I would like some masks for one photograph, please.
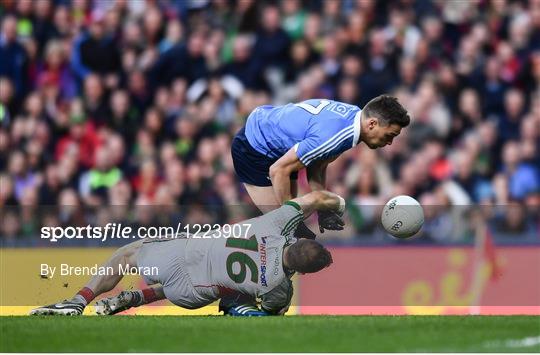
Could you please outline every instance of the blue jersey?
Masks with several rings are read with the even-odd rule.
[[[255,150],[268,157],[276,159],[284,155],[293,146],[299,159],[306,167],[316,161],[335,157],[356,145],[360,138],[360,107],[336,101],[321,99],[311,99],[299,103],[280,106],[262,106],[255,109],[248,118],[245,130],[245,134],[249,143]]]

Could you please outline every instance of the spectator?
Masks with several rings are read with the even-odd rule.
[[[15,151],[10,155],[10,159],[8,165],[8,171],[13,178],[13,195],[18,202],[22,203],[23,198],[27,190],[33,189],[38,185],[39,181],[39,176],[35,173],[29,171],[27,162],[27,158],[23,152],[19,151]]]
[[[0,36],[0,77],[4,76],[10,79],[14,85],[15,95],[18,99],[23,99],[23,97],[26,93],[28,88],[28,55],[24,48],[17,40],[17,18],[11,15],[7,15],[2,22],[2,32]]]
[[[257,34],[253,51],[257,61],[257,71],[263,71],[270,67],[275,67],[284,70],[288,64],[288,56],[290,44],[290,39],[286,32],[281,28],[279,8],[269,5],[264,8],[262,15],[262,27]]]
[[[67,63],[67,58],[63,43],[59,41],[52,40],[47,43],[45,50],[45,65],[43,66],[38,74],[38,78],[37,80],[40,86],[55,86],[58,90],[58,99],[65,100],[69,100],[73,98],[77,95],[77,90],[76,83]]]
[[[84,199],[86,203],[92,206],[102,204],[101,201],[108,197],[108,190],[118,183],[122,177],[122,171],[113,165],[110,153],[106,147],[101,147],[96,152],[96,160],[95,167],[91,169],[86,173],[81,176],[79,187],[79,192]]]
[[[504,103],[505,111],[500,120],[500,126],[501,138],[505,141],[511,139],[517,139],[519,136],[519,124],[524,112],[525,104],[525,99],[522,93],[516,89],[511,89],[505,94]]]
[[[104,24],[104,18],[105,14],[97,8],[91,15],[90,20],[89,33],[83,35],[77,39],[72,56],[72,63],[74,71],[80,80],[85,79],[92,71],[101,75],[106,75],[107,81],[111,83],[118,81],[118,72],[120,69],[120,54],[110,33],[107,33]]]
[[[152,80],[152,84],[155,88],[159,84],[164,84],[169,85],[173,79],[180,77],[184,78],[191,82],[199,78],[204,77],[207,73],[207,68],[205,60],[203,56],[203,52],[205,36],[202,32],[195,32],[190,35],[186,45],[179,43],[160,55],[158,59],[152,68],[150,73]]]
[[[540,190],[540,182],[537,169],[530,165],[522,161],[522,155],[518,143],[514,141],[510,141],[505,144],[503,151],[503,162],[504,164],[503,171],[508,180],[509,192],[510,198],[515,199],[522,200],[529,194]]]
[[[535,228],[528,216],[524,205],[516,200],[510,202],[507,206],[504,206],[504,213],[496,219],[493,230],[495,230],[500,240],[514,242],[519,239],[536,241],[539,238],[535,232]]]
[[[232,60],[228,63],[223,65],[221,72],[224,74],[229,74],[235,77],[242,82],[243,85],[252,89],[259,89],[267,87],[261,74],[257,72],[256,62],[252,53],[252,46],[250,38],[244,35],[235,37],[233,41]]]

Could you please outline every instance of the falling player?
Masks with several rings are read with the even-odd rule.
[[[190,309],[203,307],[230,293],[236,293],[262,299],[261,309],[264,314],[283,314],[288,308],[292,294],[290,277],[294,272],[311,273],[319,271],[332,263],[331,253],[315,240],[301,239],[297,241],[293,236],[296,226],[314,211],[329,211],[342,215],[346,202],[338,195],[325,191],[316,191],[287,202],[279,208],[258,217],[239,223],[244,228],[250,228],[246,238],[226,238],[215,235],[210,238],[199,238],[195,235],[186,235],[181,238],[142,240],[129,244],[117,250],[104,266],[114,271],[110,274],[93,276],[87,284],[72,299],[31,310],[32,315],[80,315],[94,298],[114,288],[124,276],[118,270],[134,267],[150,270],[157,267],[157,274],[143,276],[150,288],[136,291],[124,291],[118,296],[98,301],[100,314],[114,314],[126,309],[166,298],[176,305]]]

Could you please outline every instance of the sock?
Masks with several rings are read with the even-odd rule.
[[[158,300],[158,298],[153,288],[148,288],[141,290],[131,291],[132,295],[132,301],[135,305],[139,306],[145,304],[151,303]]]
[[[86,287],[83,287],[72,299],[72,301],[86,305],[92,301],[95,297],[94,292],[90,289]]]

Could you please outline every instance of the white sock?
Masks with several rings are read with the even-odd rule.
[[[71,300],[72,302],[82,304],[87,305],[87,302],[85,298],[81,295],[77,294]]]

